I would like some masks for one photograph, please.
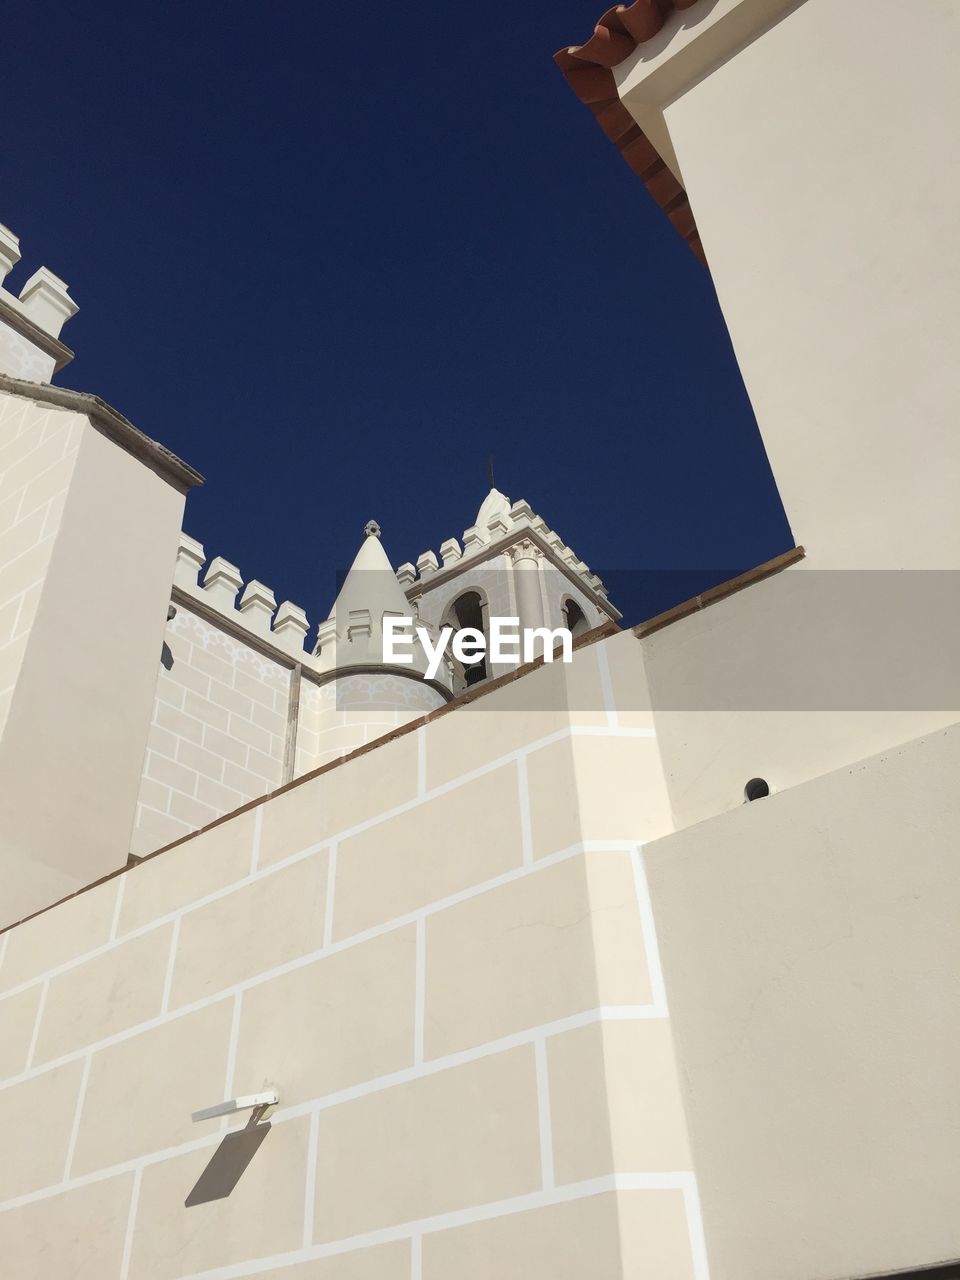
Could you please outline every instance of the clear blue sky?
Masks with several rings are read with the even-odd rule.
[[[78,356],[58,382],[98,394],[205,474],[208,484],[189,498],[185,528],[218,553],[321,618],[371,516],[380,521],[393,563],[413,558],[469,525],[485,492],[485,458],[494,454],[498,488],[529,501],[595,570],[612,578],[633,621],[793,545],[710,281],[565,83],[550,58],[555,48],[585,38],[604,6],[565,0],[368,6],[290,3],[45,6],[15,0],[5,22],[4,89],[8,112],[0,188],[0,219],[20,235],[24,261],[7,283],[17,289],[41,261],[66,279],[82,309],[63,334]],[[691,570],[641,585],[635,570]]]

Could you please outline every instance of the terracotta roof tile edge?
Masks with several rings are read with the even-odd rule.
[[[677,605],[632,628],[633,634],[639,638],[644,638],[666,627],[779,572],[802,560],[806,556],[803,546],[798,546]]]
[[[566,47],[555,54],[554,59],[574,93],[595,116],[607,137],[617,146],[629,167],[645,184],[650,193],[698,259],[706,265],[706,259],[686,192],[620,100],[612,69],[631,55],[638,46],[650,40],[659,32],[671,11],[689,9],[699,0],[635,0],[630,5],[615,5],[600,18],[591,37],[583,45]]]

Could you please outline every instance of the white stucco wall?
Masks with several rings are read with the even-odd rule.
[[[79,417],[36,404],[25,398],[0,395],[0,735],[3,728],[35,614],[80,444],[82,421]]]
[[[492,1280],[706,1280],[700,1220],[639,846],[664,828],[666,809],[650,724],[621,723],[597,645],[580,650],[571,668],[545,668],[458,709],[298,785],[0,936],[0,1124],[15,1158],[0,1166],[0,1258],[16,1280],[239,1280]],[[190,1124],[190,1111],[267,1084],[278,1087],[281,1104],[267,1123],[244,1133],[246,1120]]]
[[[701,1197],[712,1280],[819,1280],[887,1274],[954,1260],[960,1255],[958,1216],[960,1113],[955,1083],[960,1071],[960,942],[956,924],[960,911],[960,791],[960,728],[954,726],[652,842],[645,857]]]
[[[780,791],[960,719],[960,677],[955,658],[960,637],[960,596],[950,575],[822,572],[797,565],[639,639],[617,640],[612,648],[633,642],[643,651],[643,674],[627,669],[633,688],[616,691],[621,707],[652,708],[675,825],[682,828],[740,806],[746,781],[759,775]]]
[[[6,678],[15,681],[0,738],[0,862],[5,888],[0,915],[5,924],[39,909],[123,865],[128,852],[162,638],[167,597],[184,503],[183,493],[133,453],[119,447],[79,412],[36,405],[29,397],[3,396],[0,400],[7,426],[26,427],[11,441],[11,465],[3,477],[22,517],[9,533],[13,553],[5,572],[7,604],[21,593],[19,620],[30,619],[29,631],[14,636]],[[19,448],[26,450],[19,462],[12,461]]]
[[[318,685],[306,678],[301,685],[299,715],[296,732],[296,761],[295,776],[301,776],[389,733],[393,730],[444,705],[445,699],[435,688],[422,681],[387,672],[350,674]]]
[[[54,357],[41,350],[37,346],[0,319],[0,371],[15,377],[38,382],[49,382],[54,374],[56,362]]]
[[[906,10],[894,0],[806,0],[742,48],[726,47],[721,62],[681,88],[672,83],[662,107],[734,346],[793,532],[817,567],[958,568],[960,547],[956,497],[960,484],[960,437],[957,432],[960,259],[951,249],[960,212],[960,189],[952,162],[960,103],[960,9],[953,0],[927,0]],[[680,62],[689,39],[670,41],[670,28],[652,55],[643,45],[620,87],[625,103],[650,101],[652,67],[662,78],[674,48]],[[696,5],[675,20],[693,32],[710,22],[711,5]]]

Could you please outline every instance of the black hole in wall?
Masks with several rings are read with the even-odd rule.
[[[765,779],[759,777],[750,779],[746,784],[744,788],[744,797],[747,802],[751,802],[758,799],[766,797],[770,794],[770,790],[769,785]]]

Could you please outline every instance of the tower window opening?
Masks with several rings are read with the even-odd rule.
[[[453,627],[457,630],[473,628],[486,635],[483,613],[483,601],[478,592],[467,591],[455,600],[450,606],[448,618],[443,625]],[[463,678],[467,688],[487,679],[488,673],[485,655],[479,662],[463,666]]]
[[[581,607],[572,599],[568,599],[563,606],[564,625],[575,639],[590,629],[588,621]]]

